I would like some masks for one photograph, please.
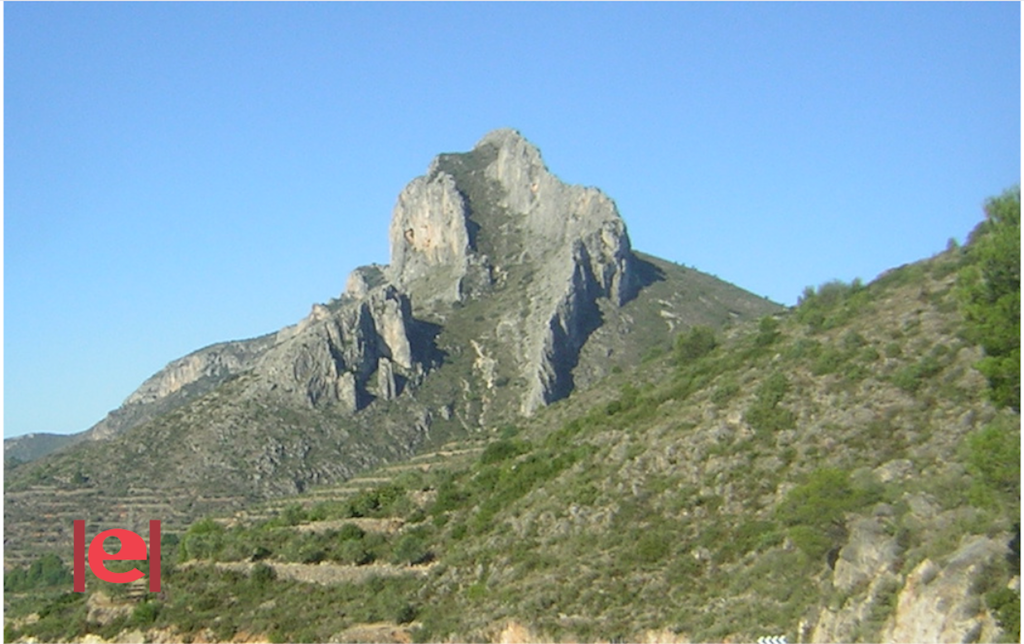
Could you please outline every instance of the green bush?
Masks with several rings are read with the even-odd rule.
[[[291,504],[284,508],[281,517],[283,524],[287,526],[295,526],[307,520],[308,518],[305,508],[301,504],[295,503],[296,504]]]
[[[434,556],[429,548],[429,542],[427,534],[419,529],[414,529],[400,536],[392,549],[392,563],[399,564],[409,564],[414,565],[429,562]]]
[[[179,548],[179,557],[184,560],[193,559],[209,559],[216,560],[225,548],[226,543],[225,530],[223,526],[209,518],[205,518],[193,524],[185,534],[181,541]]]
[[[851,480],[850,472],[833,468],[822,468],[811,473],[806,482],[791,489],[775,510],[777,520],[790,527],[789,534],[794,543],[812,559],[822,556],[845,537],[845,515],[865,508],[882,500],[883,491],[880,485],[870,483],[857,485]]]
[[[386,516],[394,512],[395,508],[401,505],[406,498],[406,490],[398,485],[386,485],[361,492],[348,501],[348,515],[355,518],[366,517],[375,517]]]
[[[807,482],[792,489],[778,506],[776,513],[780,521],[789,526],[801,525],[816,526],[824,526],[843,523],[845,513],[854,511],[881,500],[881,490],[873,487],[858,487],[853,484],[849,472],[833,468],[822,468],[810,474]]]
[[[529,444],[521,441],[502,439],[487,445],[480,457],[479,461],[482,465],[486,465],[506,460],[512,458],[529,450]]]
[[[771,316],[765,316],[760,319],[758,327],[758,333],[754,339],[755,346],[761,348],[770,346],[777,341],[780,336],[780,325],[778,320]]]
[[[734,377],[729,376],[722,379],[711,395],[711,402],[720,407],[723,406],[735,397],[739,393],[740,389],[739,384]]]
[[[819,560],[825,557],[834,546],[835,538],[831,531],[827,531],[820,528],[806,525],[798,525],[790,528],[788,533],[793,545],[802,551],[812,560]]]
[[[824,375],[837,372],[842,368],[847,359],[847,354],[844,352],[832,347],[826,347],[814,361],[811,366],[811,372],[815,375]]]
[[[798,321],[808,326],[811,332],[825,331],[840,326],[848,321],[869,302],[869,294],[858,277],[848,284],[839,280],[834,280],[821,285],[817,289],[807,286],[798,301],[795,316]]]
[[[642,565],[649,565],[657,563],[670,554],[673,541],[672,536],[659,530],[653,531],[648,530],[643,532],[635,542],[635,547],[629,551],[631,560]]]
[[[1015,642],[1020,642],[1020,619],[1021,615],[1020,598],[1020,592],[1004,587],[991,591],[985,595],[986,603],[995,615],[1000,627],[1006,636],[1006,641]]]
[[[274,581],[277,577],[275,569],[269,565],[261,562],[254,565],[250,571],[249,580],[255,585],[262,587]]]
[[[914,393],[929,379],[940,373],[943,367],[935,355],[930,354],[925,356],[916,362],[901,369],[892,376],[892,383],[909,393]]]
[[[984,506],[1001,502],[1019,505],[1020,495],[1020,439],[1019,416],[1011,419],[1002,418],[967,436],[966,441],[968,470],[974,477],[970,498],[974,504]]]
[[[343,564],[360,566],[372,563],[375,559],[375,553],[361,540],[356,540],[352,539],[343,541],[334,548],[331,555],[333,560]]]
[[[694,326],[687,333],[678,335],[674,349],[674,359],[679,364],[688,364],[708,354],[717,346],[717,342],[714,330],[706,326]]]
[[[144,601],[136,606],[132,613],[129,623],[131,626],[144,629],[149,627],[154,624],[161,611],[161,603],[150,601]]]
[[[757,390],[755,400],[747,409],[745,413],[745,419],[758,433],[770,433],[795,427],[796,421],[796,415],[791,411],[778,405],[789,390],[790,386],[786,377],[778,372],[774,372],[761,383]]]
[[[344,523],[334,536],[340,541],[359,540],[363,538],[366,532],[353,523]]]

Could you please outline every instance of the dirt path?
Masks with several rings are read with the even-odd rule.
[[[290,579],[308,583],[317,583],[323,585],[329,585],[347,583],[361,583],[373,577],[396,577],[409,575],[426,576],[437,563],[413,566],[399,566],[388,564],[371,564],[360,566],[347,565],[324,562],[317,564],[306,564],[268,561],[264,562],[273,568],[279,579]],[[231,570],[248,574],[255,564],[250,562],[215,562],[214,565],[220,570]],[[189,561],[183,567],[198,565],[209,562]]]

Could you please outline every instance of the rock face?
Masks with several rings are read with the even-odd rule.
[[[985,567],[1007,555],[1006,540],[1000,541],[978,535],[966,541],[941,564],[927,558],[906,575],[897,574],[901,552],[896,537],[887,533],[879,517],[857,517],[848,524],[849,536],[836,561],[832,577],[832,586],[840,595],[849,597],[845,604],[821,611],[810,637],[810,642],[859,641],[865,637],[864,626],[873,622],[881,629],[865,633],[874,640],[889,642],[948,642],[995,641],[999,631],[999,626],[972,589]]]
[[[358,278],[350,278],[350,286],[354,280],[356,297],[346,296],[332,309],[316,304],[308,317],[296,325],[278,333],[278,342],[261,357],[254,369],[263,389],[313,406],[337,403],[350,412],[357,411],[369,401],[368,385],[374,373],[379,373],[376,382],[385,384],[384,399],[393,399],[397,393],[396,368],[408,376],[422,375],[425,367],[415,359],[409,330],[414,326],[409,298],[389,284],[367,289]]]
[[[149,378],[125,400],[124,405],[151,403],[175,393],[192,384],[203,379],[221,380],[225,377],[245,371],[252,367],[254,358],[269,344],[264,340],[259,338],[255,341],[227,342],[208,347],[171,362],[166,367]]]
[[[219,343],[199,350],[171,362],[164,368],[149,378],[125,400],[121,407],[109,413],[105,418],[85,432],[74,436],[83,440],[105,440],[190,402],[221,385],[228,379],[252,369],[258,358],[275,342],[275,334],[270,334],[248,340]]]
[[[883,634],[883,641],[906,643],[919,642],[948,642],[993,641],[1000,630],[993,617],[979,605],[979,598],[970,592],[974,580],[986,564],[1007,554],[1003,544],[983,536],[976,536],[962,545],[943,567],[927,559],[917,566],[907,577],[906,583],[899,595],[895,613],[890,625]]]
[[[418,177],[408,184],[398,197],[390,227],[391,259],[391,275],[398,285],[405,287],[432,274],[438,287],[433,299],[451,302],[462,300],[461,281],[467,272],[470,242],[467,207],[452,177],[445,173],[435,173],[430,177]]]

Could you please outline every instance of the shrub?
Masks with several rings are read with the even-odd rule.
[[[1020,494],[1020,429],[1016,423],[1002,418],[969,435],[966,440],[968,470],[974,477],[970,498],[975,505],[989,505],[1000,500],[1011,503],[1015,501],[1019,504]]]
[[[366,532],[353,523],[345,523],[338,531],[335,536],[340,541],[359,540],[363,538]]]
[[[361,540],[346,540],[333,549],[331,558],[340,563],[359,566],[366,565],[373,562],[376,557],[366,543]]]
[[[729,376],[722,379],[711,395],[711,401],[718,406],[723,406],[740,392],[740,386],[734,377]]]
[[[845,514],[859,510],[882,500],[882,488],[876,485],[855,485],[847,471],[831,468],[823,468],[812,472],[806,483],[791,489],[776,509],[776,517],[785,525],[790,526],[790,538],[811,558],[819,557],[829,551],[832,546],[845,537]]]
[[[849,472],[833,468],[823,468],[811,473],[807,482],[792,489],[786,496],[777,508],[777,514],[780,520],[787,525],[814,525],[821,526],[842,522],[844,513],[862,507],[873,498],[877,499],[877,493],[868,494],[865,490],[855,488],[851,481]]]
[[[758,333],[754,340],[755,346],[760,347],[767,347],[774,343],[780,336],[779,326],[779,321],[775,318],[771,316],[765,316],[760,319],[758,327]]]
[[[796,415],[791,411],[778,405],[789,390],[789,382],[783,374],[774,372],[762,382],[757,391],[755,400],[748,408],[745,413],[745,419],[756,430],[763,433],[779,431],[795,427]]]
[[[995,615],[1000,627],[1007,637],[1007,641],[1020,642],[1020,621],[1021,613],[1019,592],[1004,587],[991,591],[985,595],[986,602]]]
[[[819,560],[827,555],[834,543],[834,538],[832,534],[819,528],[805,525],[799,525],[790,527],[789,536],[794,546],[801,550],[812,560]]]
[[[182,560],[195,559],[216,559],[225,548],[225,530],[223,526],[209,518],[205,518],[192,525],[181,540],[179,553]]]
[[[711,352],[718,344],[714,332],[710,327],[704,326],[694,326],[686,334],[680,334],[677,338],[674,350],[674,358],[678,364],[685,364],[695,361]]]
[[[392,551],[392,563],[399,564],[409,564],[414,565],[430,561],[434,557],[429,549],[427,536],[422,530],[414,529],[402,535],[396,542]]]
[[[146,628],[150,626],[155,622],[161,611],[161,603],[149,601],[144,601],[136,606],[132,613],[129,622],[131,626],[142,628]]]
[[[302,505],[296,503],[286,506],[280,515],[284,525],[291,526],[295,526],[302,522],[307,520],[307,514]]]
[[[859,310],[864,307],[868,300],[866,290],[859,277],[848,284],[839,280],[834,280],[821,285],[817,289],[807,286],[798,301],[795,316],[798,321],[807,325],[813,333],[837,327],[846,322]]]
[[[846,354],[832,347],[829,347],[824,349],[814,361],[811,366],[811,372],[815,375],[826,375],[840,370],[846,361]]]
[[[892,376],[892,383],[909,393],[915,393],[926,380],[936,375],[942,370],[942,366],[934,355],[927,355],[916,362],[901,369]]]
[[[479,461],[482,465],[486,465],[506,460],[529,450],[528,444],[518,441],[502,439],[488,444],[484,451],[481,455]]]
[[[404,625],[412,623],[417,618],[417,611],[416,607],[408,603],[400,605],[394,616],[394,621],[398,624]]]
[[[631,557],[635,562],[644,565],[654,564],[662,560],[670,553],[672,541],[671,535],[666,534],[662,531],[652,531],[648,530],[643,533],[636,542],[634,549],[630,551]]]
[[[396,485],[387,485],[361,492],[348,501],[348,515],[355,518],[364,517],[383,516],[393,511],[406,497],[405,489]]]
[[[73,581],[71,570],[54,554],[48,553],[42,555],[27,568],[17,568],[4,573],[4,592],[16,591],[26,591],[36,588],[66,585],[71,585]]]

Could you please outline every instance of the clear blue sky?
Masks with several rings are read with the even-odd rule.
[[[789,305],[805,287],[835,278],[870,280],[883,270],[939,252],[951,237],[962,240],[982,216],[982,202],[1020,181],[1020,6],[1016,3],[803,4],[523,4],[7,3],[4,9],[4,436],[43,431],[66,433],[87,429],[168,361],[213,342],[261,335],[299,320],[316,303],[337,296],[354,266],[388,262],[387,227],[398,192],[440,152],[468,150],[491,128],[514,127],[539,146],[550,169],[566,181],[600,187],[617,202],[637,249],[703,270]]]

